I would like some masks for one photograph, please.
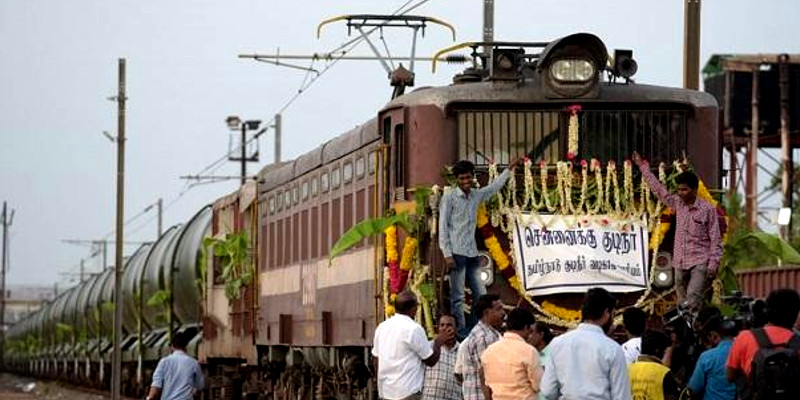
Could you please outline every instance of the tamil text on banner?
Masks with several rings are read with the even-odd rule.
[[[601,216],[595,216],[579,223],[572,216],[538,215],[534,217],[525,214],[516,222],[513,240],[517,270],[525,291],[532,296],[562,293],[583,292],[592,287],[602,287],[613,292],[629,292],[646,289],[649,280],[647,251],[648,235],[645,222],[618,223]]]

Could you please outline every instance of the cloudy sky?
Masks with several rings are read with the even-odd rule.
[[[306,53],[330,51],[348,39],[343,24],[328,27],[320,40],[315,37],[315,25],[327,17],[350,13],[391,14],[407,0],[261,0],[113,0],[0,0],[0,201],[5,200],[17,211],[12,231],[12,267],[8,280],[12,284],[70,285],[76,271],[80,260],[89,256],[90,248],[61,243],[63,239],[99,239],[109,234],[114,227],[115,147],[100,132],[116,130],[116,104],[105,99],[116,94],[118,57],[126,57],[128,66],[126,217],[133,217],[161,197],[167,206],[164,216],[165,227],[187,220],[198,208],[237,187],[237,181],[195,187],[187,191],[181,175],[195,174],[226,154],[229,133],[223,121],[228,115],[267,120],[295,94],[306,76],[301,72],[236,58],[240,53]],[[639,63],[637,81],[679,87],[682,82],[683,1],[500,0],[496,2],[496,38],[500,40],[541,41],[581,31],[594,32],[611,48],[632,48]],[[392,93],[378,62],[341,62],[326,72],[284,112],[284,157],[294,157],[373,116]],[[800,52],[799,1],[707,0],[703,2],[702,63],[713,53]],[[429,0],[411,14],[436,16],[457,26],[459,41],[481,39],[482,0]],[[126,226],[128,240],[153,240],[156,232],[155,215],[149,211]],[[417,86],[447,84],[459,67],[448,65],[432,76],[426,63],[417,69]],[[453,44],[446,31],[431,26],[418,47],[421,56]],[[410,39],[408,32],[386,32],[385,38],[393,54],[408,54]],[[261,140],[262,162],[248,166],[252,172],[272,161],[272,140]],[[224,162],[214,173],[220,175],[238,175],[238,164]],[[87,272],[97,271],[100,262],[95,258],[86,260]],[[360,45],[353,54],[370,54],[367,45]]]

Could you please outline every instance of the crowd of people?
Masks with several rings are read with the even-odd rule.
[[[493,294],[482,295],[474,304],[472,311],[481,317],[464,339],[458,340],[456,318],[446,313],[439,317],[437,338],[428,342],[424,329],[413,320],[417,306],[417,298],[410,292],[399,294],[396,305],[397,314],[380,324],[375,333],[373,352],[376,360],[378,390],[381,400],[456,400],[565,399],[650,400],[691,398],[708,400],[765,399],[800,399],[800,335],[794,328],[800,309],[800,294],[794,289],[781,289],[772,292],[766,300],[767,322],[765,326],[737,332],[738,324],[722,316],[718,308],[708,307],[698,314],[694,327],[703,350],[693,365],[674,370],[682,344],[676,333],[649,328],[647,314],[635,308],[627,308],[622,321],[630,339],[621,345],[610,337],[617,300],[605,289],[593,288],[586,293],[582,307],[582,321],[576,328],[556,336],[526,308],[513,308],[507,313],[499,297]]]

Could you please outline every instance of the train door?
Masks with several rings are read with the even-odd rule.
[[[406,200],[408,166],[406,162],[407,158],[407,140],[405,126],[405,109],[399,107],[383,111],[380,115],[381,136],[383,144],[381,173],[383,194],[383,203],[384,209],[389,208],[396,201]]]

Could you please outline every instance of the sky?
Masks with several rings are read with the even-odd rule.
[[[126,219],[142,214],[126,226],[126,241],[153,241],[156,235],[155,212],[141,212],[161,197],[165,203],[164,228],[185,221],[204,205],[238,188],[238,180],[190,187],[179,176],[196,174],[226,154],[230,135],[224,121],[230,115],[267,121],[292,98],[307,77],[304,72],[237,58],[238,54],[266,53],[301,54],[330,51],[349,39],[344,23],[329,25],[318,40],[314,32],[319,21],[341,14],[390,14],[408,0],[261,0],[112,0],[0,0],[0,198],[16,210],[10,237],[11,246],[9,284],[75,285],[80,260],[84,258],[87,273],[100,270],[99,257],[90,258],[90,247],[62,243],[66,239],[111,239],[115,220],[116,148],[101,132],[116,133],[116,104],[106,99],[117,94],[117,58],[127,59]],[[551,40],[577,31],[597,34],[609,49],[632,48],[639,65],[637,82],[670,86],[682,85],[683,1],[497,0],[495,40],[534,41]],[[283,112],[283,158],[293,158],[376,115],[392,94],[384,71],[376,61],[344,61],[328,69]],[[701,64],[715,53],[800,52],[799,1],[705,0],[702,8]],[[411,14],[437,17],[456,25],[459,41],[481,40],[482,0],[428,0]],[[417,86],[446,85],[462,66],[444,66],[432,75],[428,63],[417,64]],[[418,55],[427,56],[454,43],[446,30],[430,26],[418,44]],[[384,37],[393,55],[407,55],[411,45],[408,31],[386,31]],[[272,136],[260,139],[261,161],[247,166],[251,173],[272,162]],[[225,161],[213,174],[239,175],[239,164]],[[369,55],[369,48],[362,44],[351,53]],[[321,70],[326,64],[317,62],[313,67]]]

